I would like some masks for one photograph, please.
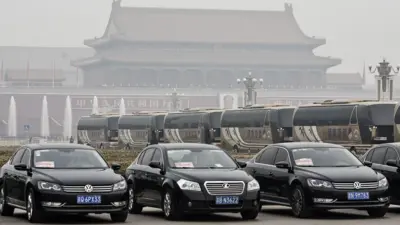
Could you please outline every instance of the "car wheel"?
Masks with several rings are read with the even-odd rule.
[[[167,220],[178,220],[183,217],[183,214],[179,209],[177,205],[177,201],[174,197],[171,190],[169,189],[167,189],[164,194],[163,201],[163,209],[164,215]]]
[[[143,208],[143,206],[136,203],[136,196],[134,190],[133,185],[129,185],[128,192],[129,195],[128,208],[129,213],[134,214],[140,214],[142,212]]]
[[[27,193],[26,200],[26,206],[27,218],[29,222],[34,223],[38,223],[42,221],[42,213],[38,207],[37,208],[37,204],[35,200],[35,197],[33,189],[30,188]]]
[[[12,216],[14,212],[14,207],[11,206],[7,204],[6,197],[5,189],[4,185],[2,185],[0,191],[0,207],[1,215],[4,216]]]
[[[257,218],[259,212],[258,207],[257,209],[246,211],[241,212],[242,219],[245,220],[253,220]]]
[[[110,215],[112,222],[121,223],[126,221],[128,217],[128,211],[122,211],[124,212],[112,213]]]
[[[378,208],[368,209],[367,211],[370,217],[377,218],[379,218],[384,217],[388,210],[388,209],[387,205],[386,207]]]
[[[296,217],[303,218],[309,217],[311,215],[311,211],[308,206],[307,203],[303,189],[300,185],[298,185],[292,190],[291,195],[291,197],[290,201],[292,210],[292,212]]]

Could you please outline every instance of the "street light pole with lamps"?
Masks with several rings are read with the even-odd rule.
[[[393,68],[384,58],[383,61],[379,63],[376,67],[376,68],[372,69],[372,66],[369,66],[369,69],[370,73],[375,73],[377,70],[378,74],[375,77],[377,81],[377,99],[378,101],[385,100],[385,94],[388,90],[389,92],[389,100],[392,101],[393,99],[393,77],[399,73],[400,69],[399,65],[395,68]],[[387,87],[389,85],[389,91]]]
[[[174,88],[172,93],[167,93],[166,95],[170,96],[171,98],[172,107],[172,111],[178,111],[180,107],[179,105],[180,101],[180,96],[181,96],[185,95],[182,93],[178,93],[176,89],[177,88]]]
[[[251,105],[256,104],[256,93],[255,88],[257,84],[263,85],[263,79],[257,79],[252,77],[252,73],[250,71],[247,76],[242,79],[237,79],[237,83],[239,84],[242,83],[245,85],[246,90],[245,94],[246,98],[245,101],[245,105]]]

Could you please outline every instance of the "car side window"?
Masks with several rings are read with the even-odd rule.
[[[30,166],[30,163],[31,151],[28,149],[27,148],[23,155],[21,159],[21,163],[26,165],[29,166]]]
[[[365,158],[365,161],[367,161],[371,162],[373,153],[375,149],[371,149],[373,150],[370,150]]]
[[[266,164],[271,165],[273,165],[276,154],[278,149],[275,147],[272,147],[265,149],[260,158],[258,163]]]
[[[387,150],[386,155],[384,161],[385,166],[387,162],[389,160],[395,160],[397,161],[399,157],[398,154],[395,149],[389,147]]]
[[[160,149],[156,149],[154,152],[153,156],[151,161],[160,162],[162,162],[162,154]]]
[[[11,162],[11,165],[15,165],[20,163],[21,161],[22,156],[25,151],[25,149],[20,149],[14,156]]]
[[[153,156],[154,150],[152,147],[151,149],[147,149],[142,158],[141,165],[146,165],[147,167],[150,163]]]
[[[288,162],[288,153],[285,149],[279,148],[274,161],[274,165],[278,162]]]
[[[384,159],[386,154],[387,147],[378,147],[377,149],[376,147],[372,156],[371,162],[374,163],[379,164],[383,164]]]

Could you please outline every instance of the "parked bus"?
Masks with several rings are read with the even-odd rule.
[[[118,144],[118,123],[119,115],[111,115],[94,115],[81,117],[78,122],[77,131],[77,140],[79,144],[87,144],[99,148],[104,148],[112,146]]]
[[[295,111],[293,120],[294,134],[294,141],[321,142],[328,142],[343,145],[356,154],[361,153],[367,149],[372,145],[394,141],[394,115],[396,103],[392,102],[378,102],[369,100],[349,101],[337,101],[329,100],[321,103],[317,103],[309,105],[299,106]]]
[[[396,105],[395,109],[394,120],[394,136],[395,142],[400,142],[400,104]]]
[[[165,118],[164,123],[164,134],[165,138],[168,142],[175,143],[180,143],[184,142],[191,143],[206,143],[210,144],[216,142],[218,142],[220,137],[219,133],[220,127],[220,117],[223,110],[219,109],[187,109],[177,112],[168,113]]]
[[[151,144],[156,144],[164,141],[163,130],[163,126],[164,118],[167,112],[141,112],[137,113],[121,116],[118,121],[119,137],[120,142],[124,147],[129,149],[134,148],[142,148],[147,146]]]
[[[291,123],[295,107],[284,105],[262,105],[260,106],[251,106],[239,109],[227,110],[222,113],[221,120],[221,145],[228,149],[232,149],[237,152],[242,151],[252,152],[261,150],[261,149],[270,144],[274,143],[292,141],[292,127]]]

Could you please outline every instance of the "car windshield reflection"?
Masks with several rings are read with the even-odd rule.
[[[305,167],[343,167],[362,166],[362,164],[358,158],[356,157],[345,148],[301,148],[297,149],[292,150],[294,161],[296,166]]]
[[[171,168],[188,169],[203,169],[207,168],[216,169],[237,168],[236,162],[222,150],[216,149],[177,149],[175,150],[168,150],[167,152],[169,165]]]

